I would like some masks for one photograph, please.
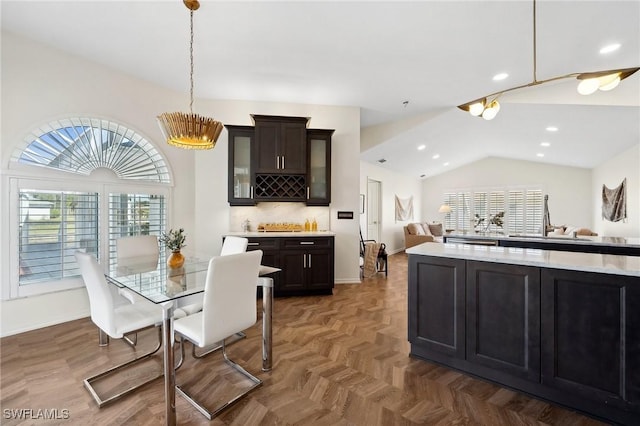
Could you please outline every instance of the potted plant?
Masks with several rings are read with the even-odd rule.
[[[163,232],[159,240],[168,249],[172,252],[167,261],[168,266],[171,268],[179,268],[183,266],[185,260],[184,255],[181,254],[181,249],[187,245],[185,243],[186,239],[186,235],[183,228],[176,230],[170,229],[168,233]]]

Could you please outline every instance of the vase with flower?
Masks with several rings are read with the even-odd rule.
[[[175,269],[180,268],[184,265],[185,259],[184,255],[181,253],[181,249],[187,245],[185,243],[186,239],[186,235],[183,228],[176,230],[170,229],[168,233],[161,233],[160,242],[164,244],[167,249],[171,250],[171,254],[167,260],[167,264],[170,268]]]

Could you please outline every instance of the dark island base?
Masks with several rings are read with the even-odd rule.
[[[575,271],[409,254],[408,335],[411,346],[411,356],[438,363],[570,408],[605,421],[627,425],[640,425],[640,297],[640,277]]]
[[[535,398],[541,399],[568,409],[576,411],[600,421],[611,424],[634,426],[640,425],[640,413],[632,411],[626,412],[622,410],[604,405],[596,405],[570,393],[541,387],[524,380],[515,378],[507,374],[461,360],[453,360],[448,357],[418,347],[414,351],[414,345],[411,346],[410,357],[438,364],[470,375],[475,378],[499,385]]]

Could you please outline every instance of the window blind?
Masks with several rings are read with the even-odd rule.
[[[98,193],[35,190],[21,189],[19,193],[19,285],[26,285],[43,281],[57,280],[78,275],[79,271],[74,257],[75,251],[80,249],[98,255]]]

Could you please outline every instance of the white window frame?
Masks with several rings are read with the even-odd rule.
[[[64,278],[59,280],[38,282],[19,286],[19,254],[17,248],[19,244],[19,194],[21,189],[31,189],[35,190],[95,192],[99,193],[99,236],[108,236],[108,222],[103,215],[108,214],[108,194],[113,192],[158,194],[165,197],[167,223],[170,223],[171,186],[164,184],[142,184],[138,181],[128,184],[124,184],[117,180],[111,181],[104,181],[70,175],[70,179],[43,179],[24,177],[9,177],[10,197],[9,204],[10,236],[9,254],[10,276],[9,299],[20,298],[83,287],[84,283],[80,276]],[[108,237],[99,239],[99,252],[101,256],[101,263],[107,265],[109,261],[109,243]]]

